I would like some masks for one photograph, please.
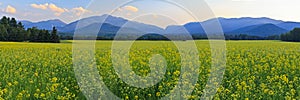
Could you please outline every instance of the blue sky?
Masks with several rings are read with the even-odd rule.
[[[183,24],[192,21],[197,21],[187,14],[187,12],[173,5],[156,0],[134,0],[135,2],[130,3],[120,6],[129,0],[60,0],[0,0],[0,16],[7,15],[5,16],[16,17],[17,19],[35,21],[33,22],[54,19],[59,19],[67,23],[74,21],[83,17],[93,16],[105,14],[110,13],[114,11],[113,15],[123,17],[129,19],[157,25],[163,27],[169,24]],[[215,15],[215,17],[224,17],[228,18],[245,17],[268,17],[280,20],[291,21],[296,21],[300,22],[300,13],[298,13],[300,8],[300,0],[202,0],[206,2],[209,6]],[[179,5],[184,3],[189,4],[191,9],[201,9],[202,4],[201,0],[196,0],[194,2],[190,2],[193,0],[174,0],[175,3],[176,1]],[[205,15],[199,19],[201,21],[209,19],[214,16],[206,16]]]

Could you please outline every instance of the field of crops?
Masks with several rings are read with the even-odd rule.
[[[255,99],[300,99],[300,43],[293,43],[274,41],[227,41],[226,66],[224,77],[214,99]],[[0,100],[5,99],[86,99],[81,91],[76,79],[73,69],[72,54],[72,43],[65,41],[59,44],[19,43],[0,42]],[[166,72],[159,83],[148,88],[142,89],[131,86],[122,81],[115,72],[111,59],[111,41],[97,41],[96,48],[96,58],[97,66],[106,86],[116,95],[122,99],[158,99],[165,96],[173,91],[174,86],[177,85],[181,71],[181,58],[176,47],[172,42],[152,41],[139,41],[134,43],[131,47],[129,61],[134,73],[140,76],[147,76],[151,71],[148,63],[150,57],[155,54],[159,54],[163,56],[167,63]],[[211,56],[210,47],[208,41],[196,41],[199,53],[199,60],[200,66],[199,70],[194,70],[200,73],[197,84],[194,84],[195,88],[192,94],[184,97],[188,99],[199,99],[201,96],[209,75],[211,63]],[[137,82],[140,80],[132,80]]]

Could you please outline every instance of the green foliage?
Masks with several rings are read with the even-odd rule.
[[[57,31],[55,27],[54,27],[52,32],[51,33],[47,30],[40,30],[35,27],[31,28],[25,29],[21,22],[17,22],[15,18],[11,18],[4,16],[0,21],[0,41],[9,41],[22,42],[26,41],[33,42],[48,42],[59,43],[60,39],[57,33]]]
[[[57,33],[57,30],[54,26],[53,29],[51,33],[50,40],[51,38],[52,42],[57,43],[61,42],[59,41],[59,37]]]
[[[284,41],[285,41],[300,42],[300,28],[295,28],[295,29],[289,32],[290,33],[282,34],[281,36],[281,40]]]

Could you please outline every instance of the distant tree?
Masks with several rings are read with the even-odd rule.
[[[60,43],[60,41],[57,31],[56,27],[53,27],[51,34],[51,38],[50,38],[53,43]]]
[[[32,42],[38,42],[38,35],[40,30],[39,30],[35,27],[31,27],[33,28],[28,28],[27,31],[29,35],[29,41]]]
[[[48,30],[43,30],[43,34],[44,33],[42,37],[43,42],[51,42],[51,35],[50,35]]]
[[[15,18],[11,18],[13,19],[9,20],[9,25],[12,27],[17,28],[18,26],[17,22]]]
[[[0,41],[6,41],[8,36],[7,30],[5,26],[0,24]]]
[[[280,40],[280,36],[278,35],[271,35],[273,36],[269,36],[268,35],[267,40]]]
[[[282,34],[280,37],[282,41],[289,41],[296,42],[300,42],[300,28],[296,28],[291,31],[285,34]]]
[[[0,41],[12,41],[21,42],[25,41],[34,42],[50,42],[59,43],[60,38],[59,37],[56,28],[54,27],[52,32],[50,34],[49,30],[41,30],[35,27],[29,28],[26,30],[21,22],[16,22],[18,21],[14,18],[11,18],[4,16],[0,19]]]
[[[5,16],[3,16],[0,22],[0,24],[5,25],[3,26],[7,28],[9,25],[9,18],[8,18]]]
[[[20,28],[15,28],[16,32],[15,36],[16,34],[15,39],[15,41],[20,42],[25,41],[25,35],[26,31],[24,29]]]

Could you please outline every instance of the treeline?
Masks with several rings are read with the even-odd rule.
[[[225,35],[225,39],[228,40],[280,40],[280,36],[278,35],[269,36],[267,37],[253,36],[245,34],[240,34],[238,35]]]
[[[300,42],[300,28],[296,28],[291,31],[285,34],[283,34],[280,36],[282,41],[298,42]]]
[[[72,37],[74,36],[66,36],[68,35],[62,36],[62,39],[67,40],[72,40],[74,39],[81,40],[121,40],[154,40],[152,41],[160,40],[164,40],[168,41],[172,39],[173,40],[188,40],[192,38],[182,35],[165,35],[153,34],[149,34],[142,36],[137,39],[134,39],[135,36],[126,35],[120,36],[119,35],[118,39],[115,38],[116,35],[115,34],[111,34],[109,35],[98,35],[97,37],[91,36],[78,36],[75,38]],[[232,35],[226,34],[222,36],[211,36],[210,40],[211,39],[224,39],[225,36],[225,40],[276,40],[289,41],[300,42],[300,28],[297,28],[290,32],[285,34],[280,35],[266,36],[268,37],[253,36],[245,34]],[[198,35],[192,34],[194,35],[191,35],[193,40],[205,40],[209,38],[205,35]]]
[[[47,30],[41,30],[36,28],[36,27],[25,29],[21,22],[17,22],[15,18],[10,18],[5,16],[1,18],[0,23],[0,41],[4,41],[21,42],[26,42],[24,41],[33,42],[44,42],[59,43],[60,41],[59,34],[58,36],[57,30],[54,26],[53,29],[51,32]]]
[[[137,39],[135,37],[138,35],[130,34],[129,34],[118,36],[118,38],[114,38],[116,37],[116,34],[98,34],[98,36],[97,37],[93,36],[87,36],[81,35],[83,36],[78,35],[74,38],[70,35],[62,35],[61,39],[66,40],[71,40],[75,39],[80,40],[118,40],[154,40],[152,41],[161,40],[193,40],[206,40],[208,39],[207,35],[203,34],[193,34],[189,36],[185,35],[177,34],[167,34],[163,35],[152,33],[151,34],[147,34],[142,36]],[[235,40],[279,40],[281,39],[279,35],[268,36],[266,37],[255,36],[244,34],[238,34],[234,35],[230,34],[227,34],[223,35],[212,35],[211,34],[210,39],[216,39]],[[65,32],[64,34],[66,34]]]

